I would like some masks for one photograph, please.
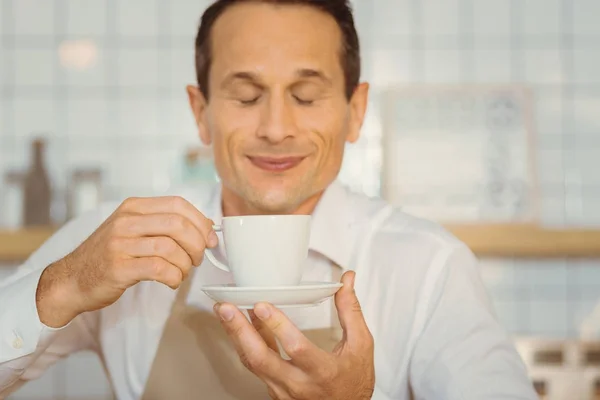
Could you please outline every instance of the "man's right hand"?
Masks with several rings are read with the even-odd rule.
[[[38,286],[36,298],[38,312],[41,322],[50,327],[63,327],[82,312],[92,311],[106,307],[118,300],[125,290],[141,281],[158,281],[174,289],[186,278],[192,267],[201,265],[206,247],[216,247],[218,239],[212,228],[213,223],[188,202],[180,197],[161,197],[157,198],[128,198],[94,233],[69,255],[51,265],[43,272]]]

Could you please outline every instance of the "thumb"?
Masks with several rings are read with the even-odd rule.
[[[343,274],[341,280],[343,287],[335,294],[335,302],[341,326],[343,328],[346,338],[349,343],[358,343],[369,337],[370,333],[362,312],[360,304],[354,289],[355,271],[348,271]]]

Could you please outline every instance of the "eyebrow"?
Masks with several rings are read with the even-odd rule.
[[[330,78],[325,75],[322,71],[313,69],[305,68],[296,71],[296,75],[302,78],[316,78],[322,81],[327,84],[331,84],[332,83]]]
[[[235,72],[228,74],[221,84],[221,86],[223,89],[235,81],[238,80],[246,81],[253,84],[258,85],[260,80],[257,74],[247,71],[238,71],[240,72]]]
[[[220,86],[224,88],[232,83],[237,80],[241,80],[256,85],[260,85],[261,78],[255,73],[248,71],[240,71],[236,72],[233,72],[227,75]],[[306,68],[302,68],[297,70],[296,71],[296,76],[303,78],[315,78],[327,84],[331,85],[332,82],[330,78],[325,75],[322,71],[314,69]]]

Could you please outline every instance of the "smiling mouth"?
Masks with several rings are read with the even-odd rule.
[[[260,169],[271,172],[281,172],[286,171],[295,167],[301,163],[306,157],[281,157],[277,158],[273,157],[254,157],[248,156],[249,161]]]

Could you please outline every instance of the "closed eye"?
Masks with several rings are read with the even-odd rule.
[[[298,104],[308,106],[308,105],[312,105],[314,102],[314,100],[308,100],[302,99],[297,96],[293,96],[294,98],[298,103]]]
[[[239,100],[239,102],[243,105],[247,106],[256,104],[258,101],[260,97],[261,96],[257,96],[257,97],[250,99]]]

